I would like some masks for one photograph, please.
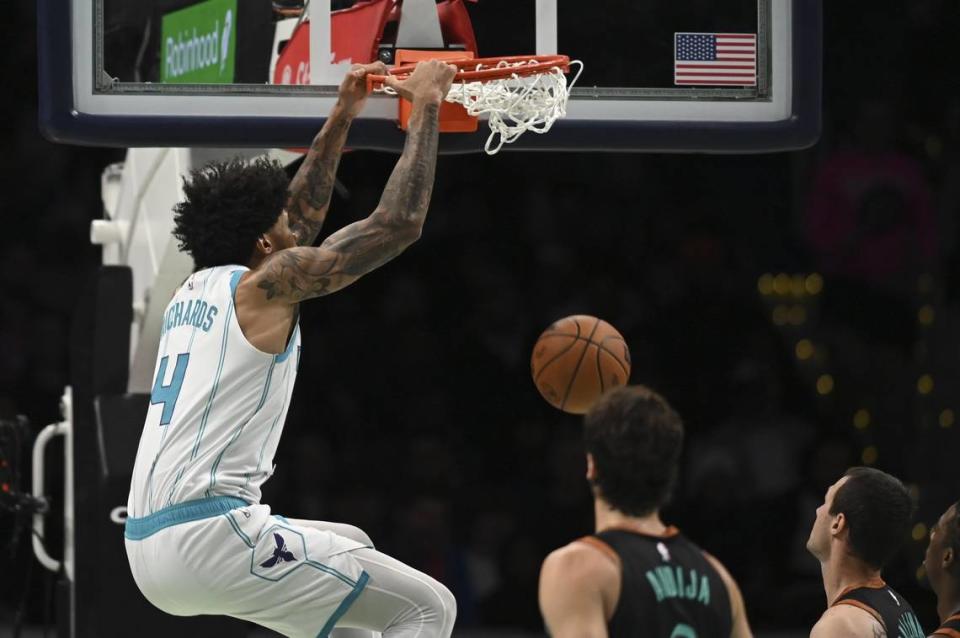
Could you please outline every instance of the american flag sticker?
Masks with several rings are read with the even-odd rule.
[[[674,69],[675,85],[725,86],[757,86],[757,34],[707,33],[675,33]]]

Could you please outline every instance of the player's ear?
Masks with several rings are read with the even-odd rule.
[[[831,526],[831,534],[835,536],[843,532],[846,528],[846,521],[845,517],[843,513],[838,513],[833,519]]]
[[[587,466],[586,479],[591,482],[595,481],[597,477],[597,473],[594,459],[591,453],[587,453],[586,456]]]
[[[952,547],[948,547],[944,552],[942,558],[942,567],[949,570],[956,560],[956,556],[954,551]]]
[[[265,256],[271,254],[276,248],[267,234],[262,234],[257,240],[256,249],[260,254]]]

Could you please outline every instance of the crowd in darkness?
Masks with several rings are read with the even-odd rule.
[[[808,151],[770,156],[525,154],[442,157],[423,238],[403,256],[339,294],[303,305],[303,357],[275,473],[263,496],[282,515],[350,522],[364,528],[380,548],[442,580],[459,598],[459,625],[542,631],[535,597],[539,566],[547,552],[591,531],[592,509],[577,418],[555,411],[539,397],[529,376],[529,354],[540,331],[557,318],[580,312],[603,317],[625,334],[634,364],[632,379],[664,393],[686,421],[687,441],[679,487],[665,517],[726,563],[740,581],[754,626],[760,629],[810,627],[825,605],[818,566],[803,547],[824,491],[849,465],[869,463],[903,477],[919,498],[918,522],[930,524],[959,494],[955,410],[960,411],[960,157],[960,86],[942,73],[960,18],[950,0],[915,0],[907,6],[866,12],[850,3],[825,2],[825,127],[821,143]],[[65,147],[46,142],[37,131],[31,7],[14,2],[3,40],[19,50],[2,58],[8,89],[3,217],[5,231],[0,239],[0,418],[25,413],[37,427],[56,418],[58,397],[67,381],[67,339],[76,293],[100,261],[87,239],[89,220],[100,216],[99,171],[122,157],[120,150]],[[345,190],[334,198],[325,233],[364,216],[374,207],[396,157],[357,151],[344,156],[339,175]],[[925,528],[918,526],[886,578],[912,601],[926,627],[933,627],[932,594],[921,586]],[[766,273],[817,274],[823,285],[795,286],[810,279],[765,277]],[[24,565],[4,553],[0,565]]]

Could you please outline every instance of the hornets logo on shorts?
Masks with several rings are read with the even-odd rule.
[[[279,562],[294,562],[296,559],[292,552],[287,551],[286,543],[283,537],[277,533],[272,533],[276,544],[272,557],[266,561],[260,564],[261,567],[268,568],[272,567]]]
[[[301,532],[279,525],[272,525],[261,534],[254,547],[251,547],[250,570],[253,575],[271,581],[278,581],[285,578],[304,564],[313,564],[312,557],[307,554],[305,540]]]

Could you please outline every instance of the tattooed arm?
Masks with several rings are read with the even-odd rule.
[[[366,74],[371,73],[386,74],[386,68],[382,61],[370,64],[354,66],[340,85],[338,101],[330,113],[324,125],[313,141],[301,166],[289,185],[285,208],[288,213],[290,227],[296,236],[299,246],[311,246],[319,233],[326,217],[338,165],[352,120],[362,110],[366,97]]]
[[[268,301],[290,304],[331,293],[344,287],[394,258],[419,237],[427,213],[433,186],[438,140],[438,114],[441,101],[452,81],[456,69],[443,63],[431,61],[420,64],[410,78],[403,82],[391,81],[391,85],[403,96],[411,99],[413,105],[405,147],[386,185],[379,204],[369,217],[346,227],[331,235],[317,248],[302,246],[279,251],[264,261],[251,276],[251,282],[263,291]]]

